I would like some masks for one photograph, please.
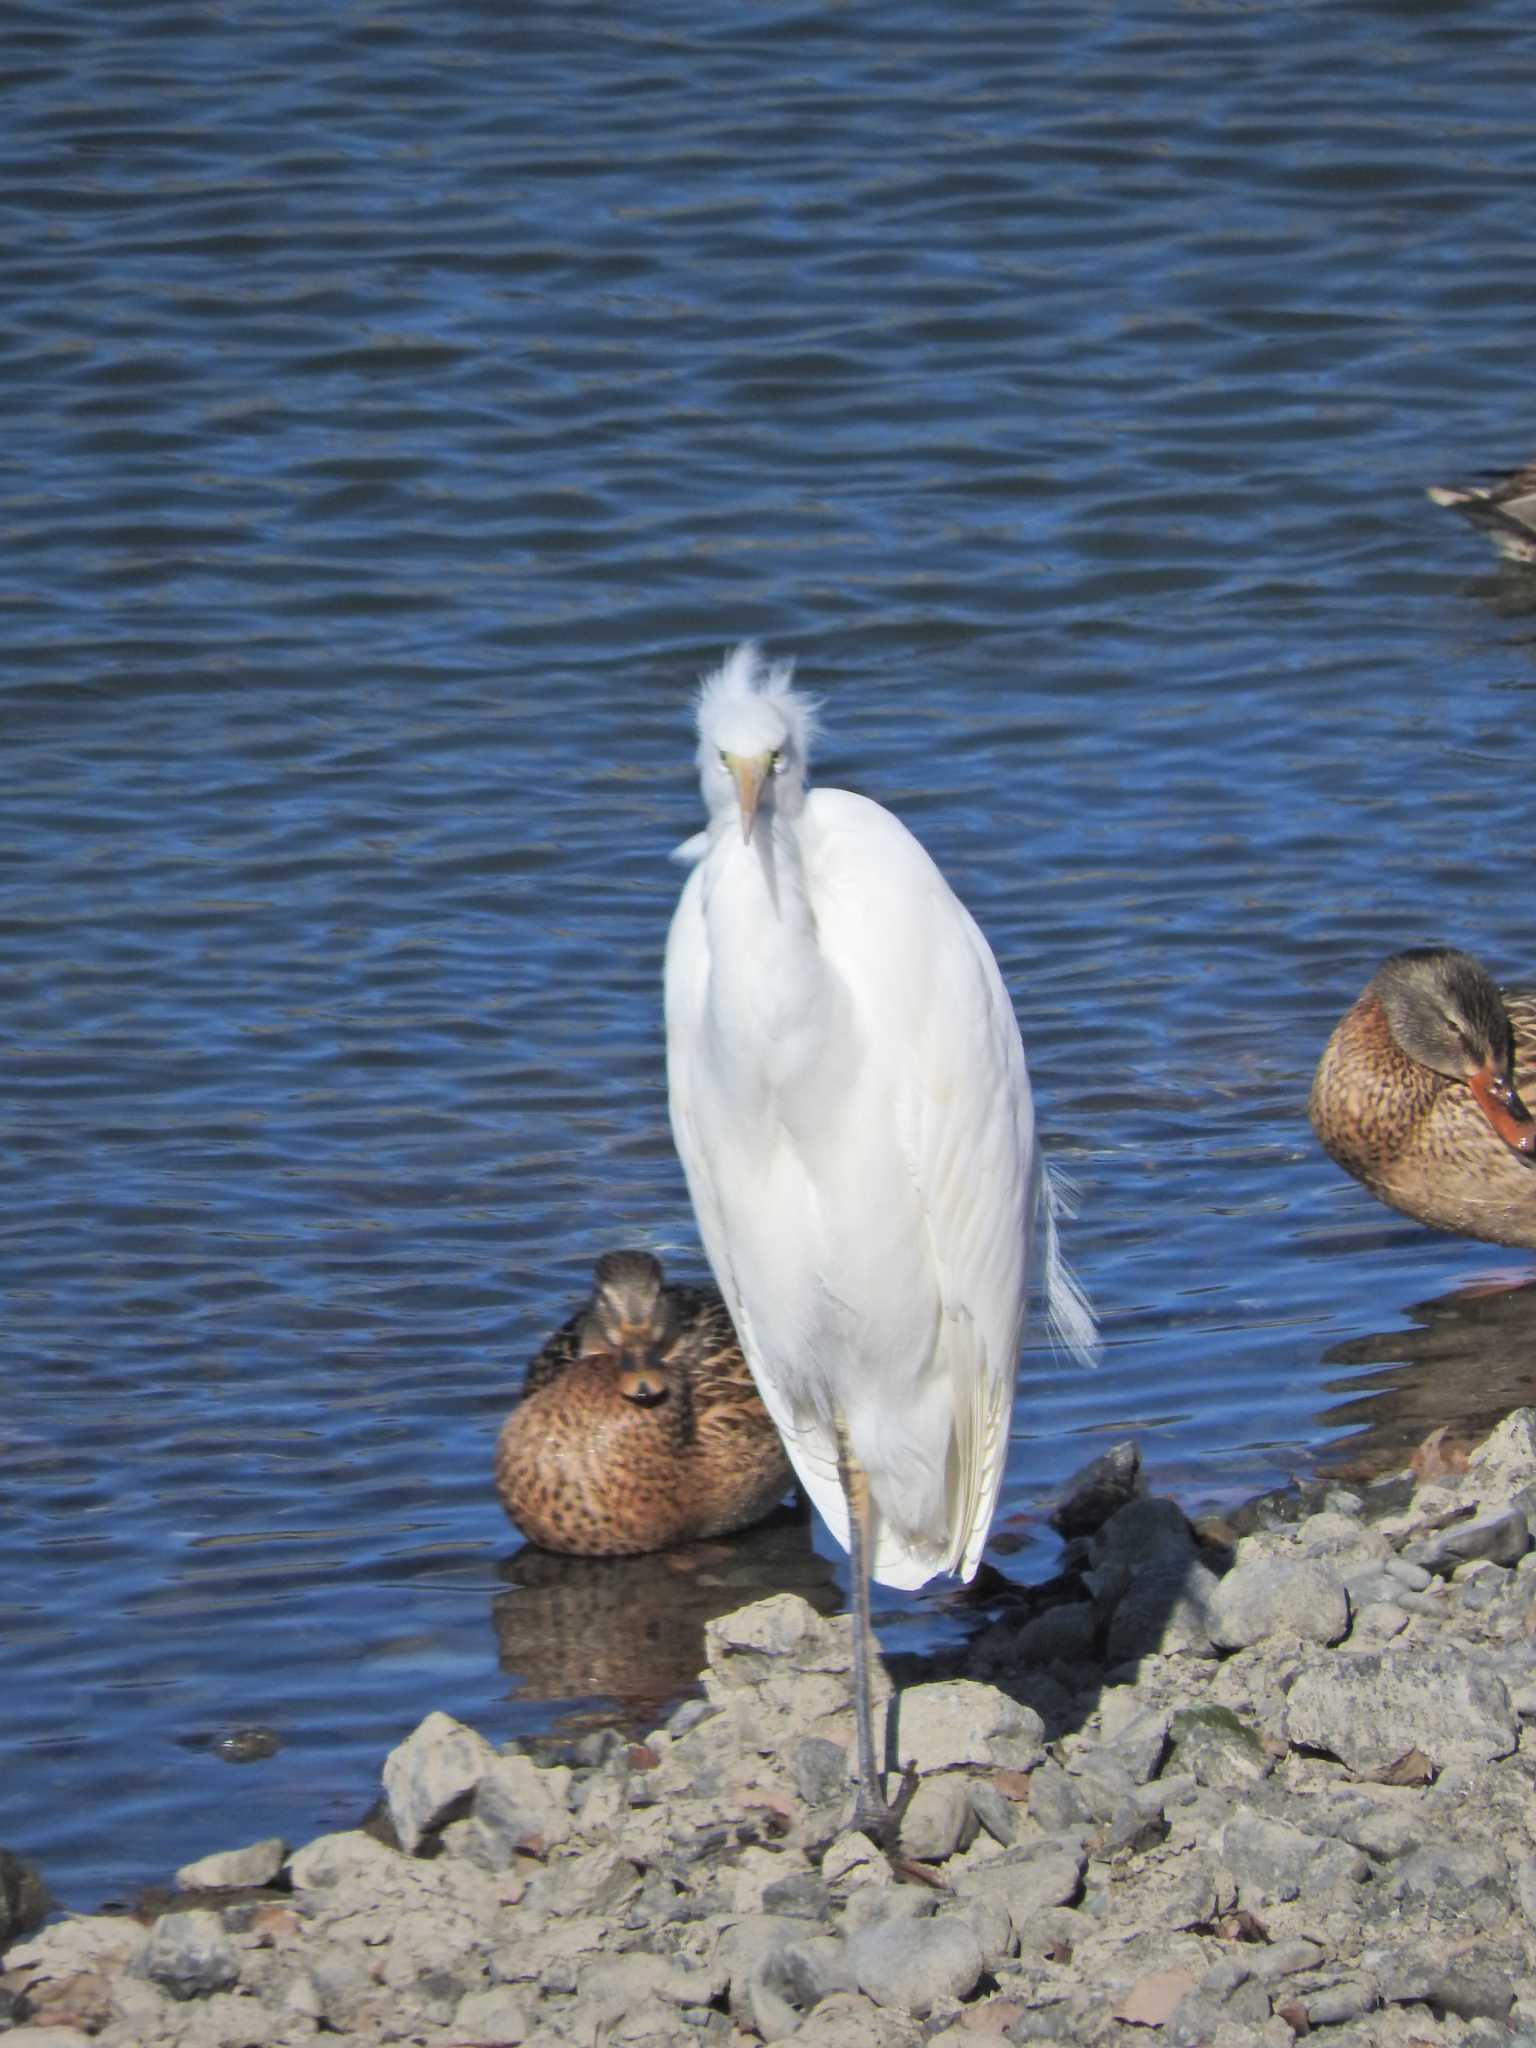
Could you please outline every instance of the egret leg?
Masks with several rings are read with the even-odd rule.
[[[837,1430],[839,1479],[849,1513],[853,1677],[858,1789],[852,1825],[885,1849],[894,1848],[901,1821],[916,1785],[916,1772],[909,1767],[894,1803],[886,1800],[874,1739],[871,1670],[873,1639],[870,1603],[871,1502],[867,1476],[853,1452],[841,1425]]]

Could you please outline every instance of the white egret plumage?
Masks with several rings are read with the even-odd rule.
[[[1002,1481],[1028,1293],[1037,1288],[1060,1337],[1085,1357],[1094,1347],[1093,1317],[1059,1257],[1050,1182],[1037,1146],[1025,1057],[1011,1002],[988,944],[918,840],[880,805],[847,791],[805,787],[815,706],[791,688],[792,670],[744,643],[704,682],[698,701],[698,764],[709,823],[682,853],[696,862],[671,924],[666,961],[667,1061],[672,1124],[706,1253],[760,1391],[807,1493],[851,1558],[859,1826],[888,1837],[896,1823],[876,1760],[870,1708],[868,1578],[910,1589],[943,1572],[974,1575]]]

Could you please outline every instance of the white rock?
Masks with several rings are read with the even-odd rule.
[[[1511,1412],[1468,1457],[1467,1482],[1480,1500],[1490,1503],[1507,1500],[1526,1487],[1536,1483],[1536,1410],[1525,1408]]]
[[[413,1854],[427,1835],[464,1808],[481,1777],[496,1760],[496,1753],[482,1736],[443,1712],[432,1712],[387,1757],[383,1767],[383,1784],[390,1817],[403,1849]]]
[[[967,1765],[1029,1769],[1044,1757],[1044,1724],[1038,1714],[992,1686],[963,1678],[911,1687],[899,1693],[896,1710],[896,1753],[904,1766],[910,1760],[922,1774]]]
[[[1518,1743],[1518,1725],[1505,1684],[1494,1670],[1454,1649],[1425,1651],[1409,1646],[1367,1651],[1345,1651],[1308,1660],[1297,1673],[1286,1699],[1285,1732],[1291,1744],[1328,1751],[1358,1775],[1380,1770],[1417,1748],[1437,1767],[1485,1763],[1512,1753]]]
[[[1244,1649],[1272,1635],[1285,1635],[1323,1643],[1336,1643],[1348,1632],[1349,1603],[1340,1575],[1332,1566],[1312,1557],[1289,1560],[1276,1558],[1240,1562],[1214,1587],[1208,1603],[1207,1623],[1213,1643],[1224,1649]]]
[[[180,1890],[227,1889],[267,1885],[276,1877],[286,1859],[287,1847],[281,1837],[270,1837],[244,1848],[211,1854],[181,1867],[176,1873],[175,1882]]]

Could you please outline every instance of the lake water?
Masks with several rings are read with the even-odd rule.
[[[1530,850],[1517,735],[1536,686],[1533,588],[1422,488],[1536,454],[1527,291],[1536,35],[1525,0],[1017,6],[638,6],[39,0],[8,7],[0,151],[0,921],[2,925],[0,1842],[38,1860],[64,1904],[92,1907],[213,1848],[353,1823],[389,1746],[435,1706],[502,1737],[664,1699],[697,1665],[700,1615],[782,1584],[835,1604],[841,1566],[795,1524],[689,1559],[591,1567],[522,1554],[488,1487],[490,1445],[525,1363],[607,1246],[641,1241],[702,1270],[666,1118],[657,979],[681,841],[699,822],[688,700],[697,675],[739,636],[759,634],[826,700],[819,776],[876,795],[918,830],[986,927],[1016,996],[1049,1147],[1081,1185],[1069,1250],[1103,1317],[1108,1353],[1094,1375],[1026,1358],[997,1556],[1015,1577],[1046,1576],[1057,1554],[1041,1517],[1064,1477],[1108,1442],[1134,1434],[1155,1482],[1200,1508],[1527,1397],[1536,1311],[1527,1259],[1430,1235],[1370,1202],[1312,1144],[1302,1105],[1326,1030],[1388,950],[1434,939],[1466,945],[1510,977],[1532,963],[1508,885]],[[955,1625],[940,1590],[883,1601],[889,1643],[918,1646]]]

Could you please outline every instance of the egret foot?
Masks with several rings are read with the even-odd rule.
[[[909,1763],[905,1769],[895,1799],[887,1802],[877,1779],[860,1783],[851,1825],[868,1836],[872,1843],[889,1855],[894,1855],[902,1821],[917,1787],[918,1775],[915,1764]]]

